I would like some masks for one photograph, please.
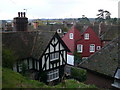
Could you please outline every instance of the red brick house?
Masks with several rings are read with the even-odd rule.
[[[74,65],[74,58],[73,54],[76,50],[78,52],[76,53],[81,53],[82,57],[82,58],[86,58],[90,56],[92,54],[98,50],[100,50],[101,46],[101,41],[100,39],[91,27],[87,26],[85,26],[80,30],[76,28],[79,27],[74,25],[68,32],[68,33],[65,34],[62,39],[63,39],[63,40],[67,46],[71,51],[73,53],[69,53],[67,54],[68,56],[68,64]]]
[[[76,47],[77,45],[77,51],[82,54],[82,57],[88,57],[95,52],[101,49],[101,41],[99,37],[97,35],[93,30],[91,27],[86,27],[86,28],[83,32],[82,30],[81,39],[76,42],[77,43]]]
[[[114,39],[106,45],[100,50],[94,53],[94,55],[92,55],[87,59],[89,60],[86,60],[82,61],[79,67],[83,68],[87,70],[87,80],[84,82],[87,84],[93,84],[100,88],[110,88],[114,90],[113,87],[120,88],[120,69],[118,68],[120,64],[119,63],[119,53],[120,53],[119,49],[119,45],[120,41],[119,42],[120,37],[118,37]]]

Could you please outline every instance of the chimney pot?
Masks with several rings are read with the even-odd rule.
[[[20,17],[20,12],[18,12],[18,17]]]
[[[25,16],[25,12],[23,12],[24,18]]]
[[[23,17],[22,11],[21,13],[21,17]]]

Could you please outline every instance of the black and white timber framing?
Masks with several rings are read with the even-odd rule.
[[[49,82],[57,79],[60,79],[64,73],[64,67],[67,63],[67,52],[71,52],[69,50],[60,37],[57,33],[53,33],[55,34],[51,35],[51,38],[49,37],[48,41],[43,41],[41,40],[45,40],[38,37],[41,37],[39,36],[38,36],[39,35],[43,35],[44,34],[41,34],[43,32],[36,32],[40,34],[37,35],[37,36],[32,35],[34,36],[31,37],[34,37],[32,45],[29,45],[32,47],[30,51],[31,51],[32,54],[29,56],[24,56],[27,58],[19,58],[18,62],[16,62],[15,66],[14,64],[13,70],[17,72],[21,72],[22,71],[21,66],[24,63],[26,66],[28,70],[33,70],[38,72],[39,74],[37,78],[40,78],[38,79],[43,80],[43,76],[42,74],[45,73],[44,77],[46,76],[45,82]],[[37,46],[36,45],[36,44],[34,43],[39,42],[39,40],[35,38],[39,38],[42,43],[46,42],[48,43],[43,44],[43,45],[47,46],[43,48],[43,47],[44,46],[40,47],[41,45]],[[7,46],[7,44],[5,42],[10,40],[7,40],[2,42]],[[4,33],[3,35],[3,39],[4,39],[6,35],[4,35],[8,33]],[[22,34],[19,34],[21,39],[23,39],[23,38]],[[26,39],[27,38],[23,37],[25,38],[28,44],[29,41],[27,41],[29,38]],[[14,40],[14,43],[16,43],[19,41],[16,40],[16,42]],[[11,38],[16,38],[12,36]],[[45,39],[46,38],[48,37],[46,36],[45,35]],[[13,46],[12,48],[14,50],[15,50]],[[41,49],[42,47],[42,51],[40,51]],[[16,32],[17,34],[19,33],[17,32]],[[46,33],[47,36],[48,32],[47,31],[47,35]],[[22,49],[24,48],[19,48]],[[25,31],[24,33],[26,33]],[[33,31],[32,33],[34,33]],[[42,36],[43,38],[44,36]],[[35,49],[36,47],[36,51]],[[37,59],[36,57],[37,55]],[[42,79],[40,79],[41,77]],[[10,33],[9,34],[10,36]],[[35,55],[32,55],[33,54]]]

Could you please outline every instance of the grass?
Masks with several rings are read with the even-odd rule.
[[[62,82],[59,84],[54,86],[50,86],[46,85],[43,83],[35,80],[31,80],[23,76],[22,75],[11,70],[6,68],[2,68],[2,88],[97,88],[93,85],[87,85],[85,84],[72,79],[68,80],[64,80],[64,82]]]
[[[46,86],[44,83],[33,80],[29,80],[29,79],[25,77],[20,74],[6,68],[3,68],[2,71],[2,87],[5,88],[42,88]]]
[[[87,85],[81,82],[77,81],[73,79],[69,79],[71,80],[65,80],[64,83],[61,83],[53,87],[58,88],[96,88],[95,85]]]

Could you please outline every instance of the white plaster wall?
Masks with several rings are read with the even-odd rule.
[[[29,69],[32,69],[32,59],[29,59]]]
[[[54,52],[54,48],[51,44],[50,47],[50,52]]]
[[[45,57],[43,55],[42,60],[42,68],[43,68],[45,61]]]
[[[48,71],[49,67],[49,60],[48,59],[50,58],[48,58],[46,64],[46,68]]]
[[[63,50],[64,48],[61,43],[60,45],[60,50]]]
[[[74,56],[72,55],[68,55],[67,53],[67,64],[74,65]]]

